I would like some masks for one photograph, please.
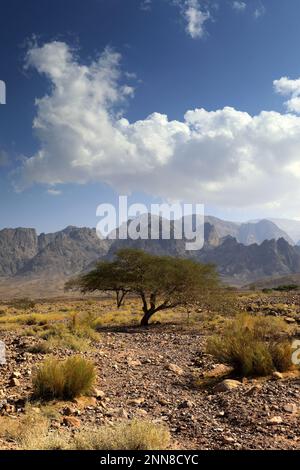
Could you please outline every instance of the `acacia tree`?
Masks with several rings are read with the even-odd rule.
[[[99,264],[96,269],[72,281],[72,288],[79,288],[82,292],[105,291],[109,290],[122,293],[118,297],[123,301],[128,292],[132,293],[140,297],[142,305],[143,316],[141,322],[141,326],[147,326],[152,316],[159,311],[184,306],[189,306],[204,299],[207,294],[218,288],[218,276],[213,266],[201,264],[191,260],[162,256],[155,256],[139,250],[123,249],[118,252],[114,261]]]
[[[124,272],[120,268],[119,264],[116,262],[100,261],[93,270],[88,273],[72,279],[65,284],[65,290],[79,290],[84,293],[100,291],[105,292],[114,292],[116,296],[116,303],[118,308],[120,308],[124,302],[126,296],[130,290],[126,285],[126,280],[123,276]]]

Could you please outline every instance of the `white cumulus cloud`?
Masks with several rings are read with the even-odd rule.
[[[290,96],[290,97],[285,104],[288,110],[292,112],[300,113],[300,79],[293,80],[283,76],[280,80],[276,80],[273,82],[275,91],[280,94],[284,96]]]
[[[133,96],[134,89],[123,82],[120,70],[120,55],[110,50],[105,50],[99,59],[87,65],[82,65],[73,51],[64,42],[52,42],[41,47],[35,46],[28,52],[27,61],[28,65],[47,77],[51,84],[50,92],[36,101],[36,115],[33,126],[40,143],[38,152],[25,158],[17,176],[19,188],[23,189],[35,183],[42,183],[51,188],[68,183],[105,182],[120,192],[141,191],[168,199],[214,204],[226,207],[263,207],[290,208],[300,197],[300,118],[294,114],[283,114],[276,112],[262,112],[256,116],[228,107],[214,111],[198,108],[187,111],[181,120],[170,120],[167,115],[156,113],[132,123],[121,113],[125,100]],[[288,79],[281,79],[274,84],[276,90],[284,94],[288,92],[298,93],[298,85]]]

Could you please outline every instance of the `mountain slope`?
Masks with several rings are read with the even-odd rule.
[[[239,242],[245,245],[250,245],[254,243],[262,244],[264,240],[268,240],[284,238],[289,244],[294,244],[292,239],[282,230],[275,224],[271,221],[266,219],[265,220],[261,220],[256,223],[244,223],[239,227],[239,231],[237,239]]]
[[[221,245],[212,250],[202,250],[198,255],[197,259],[202,262],[207,263],[212,263],[216,265],[220,274],[240,285],[259,279],[270,276],[282,276],[294,273],[300,273],[300,253],[298,248],[290,245],[282,238],[278,240],[266,240],[261,245],[255,244],[248,246],[239,243],[233,238],[227,237]]]
[[[228,222],[212,217],[206,217],[204,227],[204,245],[201,251],[186,251],[186,239],[176,239],[176,226],[183,221],[171,221],[171,239],[163,239],[161,229],[162,219],[154,218],[150,220],[148,214],[134,220],[137,227],[143,222],[149,236],[154,227],[155,239],[100,240],[95,229],[70,227],[55,233],[37,235],[34,229],[5,229],[0,232],[0,277],[4,278],[33,279],[55,279],[60,280],[89,269],[100,259],[111,259],[120,248],[128,247],[140,249],[159,255],[164,255],[193,258],[202,262],[211,262],[216,264],[221,275],[234,284],[245,284],[267,276],[284,276],[300,272],[300,249],[289,244],[286,240],[286,235],[276,240],[283,233],[276,225],[269,221],[261,221],[257,223],[239,224]],[[252,240],[261,240],[265,237],[275,236],[273,240],[265,240],[260,244],[254,243],[250,244]],[[244,241],[244,245],[230,235],[231,232]],[[195,221],[190,220],[191,228]]]
[[[4,229],[0,231],[0,276],[12,276],[22,269],[26,263],[36,255],[38,251],[38,238],[35,230],[28,228],[19,228],[15,229]]]
[[[274,223],[282,230],[286,232],[293,241],[294,243],[298,243],[300,240],[300,221],[296,220],[284,219],[277,219],[273,218],[275,219],[268,219],[270,220]]]
[[[43,248],[18,271],[18,275],[41,275],[45,274],[50,275],[64,275],[68,276],[80,272],[92,262],[106,255],[109,247],[109,242],[105,240],[101,240],[97,237],[95,229],[85,228],[67,227],[67,228],[48,237],[42,236],[39,246]]]

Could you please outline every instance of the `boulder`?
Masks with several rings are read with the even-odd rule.
[[[231,391],[237,388],[242,386],[241,382],[237,381],[238,380],[226,379],[221,382],[214,387],[214,390],[216,393],[223,392]]]

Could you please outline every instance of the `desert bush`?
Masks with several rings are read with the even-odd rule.
[[[287,333],[287,327],[282,319],[266,317],[255,317],[248,315],[242,315],[235,319],[228,322],[221,334],[210,338],[207,345],[207,352],[213,355],[218,361],[232,366],[237,373],[246,376],[264,376],[269,374],[275,370],[285,371],[291,367],[291,348],[288,341],[282,336]]]
[[[84,352],[90,349],[90,345],[91,339],[99,339],[98,334],[93,330],[88,330],[88,328],[84,328],[79,326],[75,329],[72,329],[70,324],[58,323],[50,326],[39,334],[41,338],[47,340],[50,348],[60,347],[70,349],[73,351]]]
[[[281,341],[283,342],[275,343],[270,345],[270,349],[274,365],[276,370],[280,372],[283,372],[291,368],[291,364],[292,350],[291,343],[288,341]]]
[[[275,291],[284,292],[288,292],[296,290],[300,289],[298,288],[300,287],[296,284],[290,284],[286,285],[281,285],[275,288],[272,289]]]
[[[9,306],[14,308],[16,309],[25,310],[29,310],[35,308],[36,304],[36,302],[31,299],[26,297],[27,298],[16,299],[11,302],[10,302]]]
[[[49,353],[50,349],[51,349],[49,343],[46,341],[42,341],[32,346],[28,347],[28,352],[32,353],[33,354],[45,354]]]
[[[94,430],[84,431],[77,434],[74,439],[74,448],[78,450],[162,450],[168,448],[170,441],[170,435],[168,429],[162,425],[156,425],[148,421],[136,421],[118,423],[111,426],[104,426]]]
[[[62,435],[57,432],[49,433],[45,435],[33,436],[24,442],[23,449],[26,450],[48,450],[48,451],[52,450],[56,451],[61,450],[67,450],[69,446],[67,441]]]
[[[9,417],[0,417],[0,437],[8,440],[15,443],[18,447],[22,448],[26,448],[28,443],[45,436],[48,430],[49,425],[48,421],[45,417],[33,412],[30,412],[20,417],[16,420]]]
[[[58,398],[59,399],[70,399],[83,394],[87,394],[91,391],[95,381],[96,375],[94,366],[90,361],[78,356],[68,358],[64,361],[60,361],[54,358],[50,358],[43,363],[38,369],[33,379],[34,395],[41,398],[46,399]]]

